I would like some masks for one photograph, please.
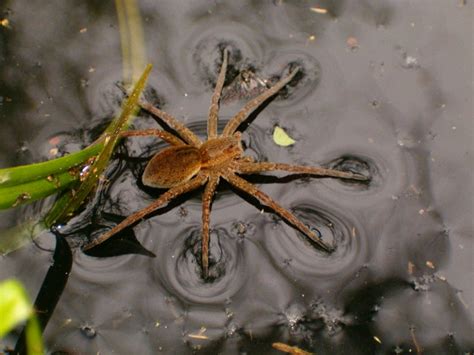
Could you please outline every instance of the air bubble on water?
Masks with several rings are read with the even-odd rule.
[[[231,308],[227,307],[226,306],[225,311],[226,317],[230,319],[231,318],[235,315],[234,314]]]
[[[435,275],[422,275],[414,280],[412,283],[413,289],[416,291],[429,291],[430,289],[430,284],[431,284],[436,281],[436,279]]]
[[[86,324],[84,324],[84,325],[80,327],[80,330],[83,335],[91,339],[95,337],[97,333],[95,329],[92,325]]]
[[[286,310],[284,314],[286,318],[288,324],[291,329],[295,328],[298,323],[299,322],[303,319],[305,311],[303,307],[304,306],[302,306],[298,304],[293,304]]]
[[[402,55],[402,62],[401,66],[406,69],[410,69],[417,68],[420,66],[417,58],[405,52],[403,52]]]
[[[229,323],[226,328],[226,335],[227,337],[231,337],[235,335],[237,332],[239,328],[239,326],[234,322],[229,322]]]
[[[27,144],[27,142],[21,142],[21,145],[18,150],[19,152],[24,153],[28,151],[29,149],[29,148]]]

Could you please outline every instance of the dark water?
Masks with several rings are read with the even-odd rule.
[[[254,178],[259,187],[321,233],[322,238],[338,245],[337,251],[329,256],[310,246],[297,231],[261,207],[244,200],[224,185],[216,196],[211,217],[211,282],[202,281],[199,267],[200,193],[194,194],[134,227],[136,237],[156,258],[134,255],[99,258],[85,255],[77,246],[92,230],[79,228],[90,220],[82,218],[69,228],[77,231],[68,240],[73,248],[74,261],[69,281],[45,333],[46,346],[51,352],[85,353],[244,354],[281,353],[271,347],[272,342],[284,342],[318,354],[416,353],[451,354],[473,352],[473,245],[472,2],[452,1],[272,1],[140,1],[149,60],[154,64],[147,93],[199,134],[204,134],[210,95],[220,62],[218,47],[225,45],[232,49],[228,83],[242,71],[254,72],[256,78],[271,79],[284,74],[291,62],[304,68],[298,82],[269,104],[243,134],[247,154],[262,160],[330,166],[371,174],[369,186],[328,179],[279,180],[272,184]],[[4,167],[50,159],[50,137],[61,137],[60,152],[76,150],[93,140],[118,109],[121,95],[115,85],[122,77],[120,42],[113,2],[16,1],[3,3],[1,17],[10,19],[10,28],[0,27],[0,167]],[[161,193],[143,188],[138,182],[147,157],[162,146],[149,138],[124,143],[108,174],[112,182],[84,217],[93,218],[108,213],[125,216],[147,205]],[[0,259],[0,278],[16,277],[24,282],[33,299],[50,264],[55,241],[52,233],[44,233],[36,243]],[[0,213],[0,224],[5,229],[28,216],[45,212],[48,202]],[[224,121],[240,108],[249,92],[229,85],[221,112]],[[297,142],[292,147],[277,147],[271,137],[274,125],[282,126]],[[135,120],[135,128],[156,127],[153,120],[145,116]],[[327,15],[309,10],[315,7],[327,8]],[[13,335],[2,344],[12,346],[16,340]],[[101,233],[93,223],[93,234]]]

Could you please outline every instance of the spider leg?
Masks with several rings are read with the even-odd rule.
[[[150,103],[145,101],[140,101],[139,104],[141,108],[164,121],[167,125],[178,133],[184,141],[191,145],[198,147],[202,144],[201,140],[190,130],[173,116],[161,110],[154,106]]]
[[[148,206],[141,210],[129,216],[120,223],[111,229],[83,247],[83,250],[88,250],[102,243],[125,228],[133,224],[167,203],[178,196],[195,189],[204,184],[207,180],[207,176],[200,174],[192,179],[179,185],[172,187],[164,193],[156,200]]]
[[[298,72],[300,68],[296,68],[286,77],[282,79],[273,86],[249,102],[228,122],[223,131],[222,136],[231,136],[243,121],[256,109],[269,98],[277,93],[287,84],[291,81]]]
[[[169,132],[157,129],[147,129],[145,130],[134,130],[121,132],[121,136],[124,137],[148,136],[155,136],[160,138],[172,145],[185,145],[185,144],[181,139],[170,133]]]
[[[208,181],[203,195],[202,206],[202,241],[201,239],[202,247],[202,262],[203,276],[205,280],[208,276],[208,272],[209,238],[209,233],[210,215],[212,200],[214,194],[219,181],[219,176],[211,176]]]
[[[222,90],[224,83],[228,60],[228,53],[227,49],[224,49],[222,66],[220,70],[214,91],[213,95],[211,99],[211,104],[209,109],[208,124],[208,139],[215,138],[217,135],[218,111],[219,111],[219,102]]]
[[[344,179],[348,179],[364,181],[368,181],[369,177],[359,174],[351,172],[347,172],[319,167],[286,164],[282,163],[264,162],[243,162],[237,161],[236,168],[239,173],[248,174],[257,173],[267,171],[277,171],[277,170],[295,173],[314,175],[326,177],[335,177]]]
[[[256,198],[261,202],[273,210],[284,219],[293,225],[324,250],[328,252],[333,252],[334,248],[328,245],[317,237],[317,235],[312,231],[293,214],[289,211],[281,206],[270,197],[245,180],[232,173],[227,173],[221,176],[233,186],[246,193]]]

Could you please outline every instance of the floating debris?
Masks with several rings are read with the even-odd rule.
[[[238,235],[240,236],[244,236],[247,230],[247,227],[245,223],[241,222],[237,222],[232,226],[232,230]]]
[[[405,52],[403,52],[402,55],[402,59],[403,61],[401,65],[403,68],[408,69],[418,68],[420,66],[417,58],[413,56],[409,55]]]
[[[210,338],[207,336],[203,334],[208,330],[204,327],[201,327],[201,328],[198,333],[194,334],[188,334],[188,337],[195,339],[207,340]]]
[[[221,103],[228,103],[233,101],[253,98],[265,91],[268,87],[267,85],[267,81],[255,73],[254,69],[250,68],[242,70],[230,84],[223,89],[221,97]]]
[[[31,199],[31,195],[30,194],[25,192],[26,193],[22,193],[19,195],[18,196],[15,202],[12,206],[12,207],[16,207],[25,202]]]
[[[380,340],[381,339],[376,336],[373,336],[373,339],[380,344],[382,344],[382,341]]]
[[[61,139],[59,136],[57,136],[50,138],[48,141],[48,143],[52,146],[56,146],[60,143]]]
[[[274,127],[273,135],[273,139],[276,144],[280,146],[286,147],[287,146],[293,145],[296,141],[287,134],[285,130],[278,126]]]
[[[52,148],[52,150],[51,148],[49,152],[50,156],[52,156],[53,157],[57,155],[59,151],[58,148]]]
[[[0,22],[0,24],[2,27],[9,28],[10,26],[9,20],[5,18],[6,19],[1,19]]]
[[[61,326],[61,327],[65,327],[69,326],[72,322],[72,318],[66,318]]]
[[[410,327],[410,329],[412,340],[415,346],[417,354],[421,354],[422,353],[422,349],[418,342],[416,337],[415,334],[415,329],[414,327]]]
[[[80,329],[81,333],[88,338],[91,339],[95,337],[97,333],[94,327],[90,325],[86,324],[80,327]]]
[[[320,14],[327,14],[327,9],[315,7],[312,7],[311,6],[310,11]]]
[[[434,269],[435,269],[435,267],[434,263],[428,260],[427,262],[426,260],[426,264],[429,268]]]
[[[350,50],[354,51],[355,50],[359,48],[359,44],[357,38],[351,36],[347,38],[346,43]]]
[[[292,355],[312,355],[313,353],[308,352],[299,348],[296,346],[291,346],[284,343],[278,342],[272,344],[272,347],[277,350],[288,353]]]
[[[85,26],[84,28],[82,28],[78,31],[82,34],[87,32],[87,28]]]
[[[178,213],[179,217],[184,218],[188,216],[188,211],[185,207],[181,206],[180,206],[178,210]]]

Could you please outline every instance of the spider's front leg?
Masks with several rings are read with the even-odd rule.
[[[142,109],[151,113],[154,117],[158,117],[164,122],[171,128],[177,132],[184,141],[193,146],[198,147],[202,145],[202,141],[189,129],[183,124],[171,115],[165,112],[154,106],[150,103],[145,101],[140,101],[139,105]]]
[[[224,128],[222,135],[225,136],[230,136],[234,133],[241,123],[245,121],[250,114],[263,104],[266,100],[275,95],[294,78],[299,71],[299,68],[296,68],[286,77],[282,79],[270,88],[265,91],[255,98],[250,101],[228,122]]]
[[[146,129],[144,130],[136,130],[124,131],[119,134],[123,137],[136,137],[153,136],[158,137],[168,143],[172,145],[186,145],[181,139],[170,133],[162,130],[156,129]]]
[[[223,53],[223,59],[222,66],[220,70],[214,91],[213,95],[211,99],[211,104],[209,109],[208,124],[207,130],[208,132],[208,139],[216,138],[217,134],[218,115],[219,107],[219,102],[225,79],[228,61],[228,51],[226,47]]]

